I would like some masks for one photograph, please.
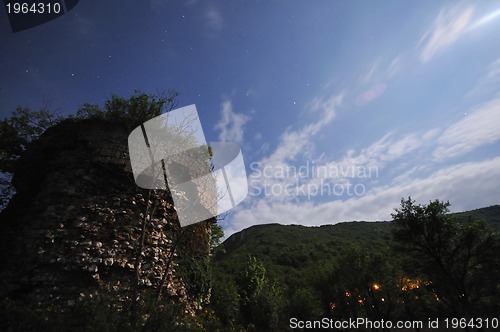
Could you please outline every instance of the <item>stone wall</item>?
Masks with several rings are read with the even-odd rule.
[[[132,176],[127,146],[128,131],[121,126],[96,120],[67,121],[50,129],[28,148],[20,160],[13,179],[17,194],[0,216],[0,278],[3,282],[0,286],[0,297],[24,301],[26,305],[37,310],[55,312],[62,314],[70,312],[81,300],[96,295],[103,288],[120,290],[126,302],[132,294],[137,250],[141,238],[143,221],[147,219],[143,250],[139,262],[139,290],[158,289],[176,236],[180,229],[171,197],[167,191],[149,191],[136,186]],[[177,251],[179,255],[209,256],[210,246],[210,220],[193,225],[187,231],[183,246]],[[177,255],[171,268],[168,272],[163,292],[164,300],[184,303],[192,309],[199,305],[199,297],[188,293],[186,285],[176,272]]]

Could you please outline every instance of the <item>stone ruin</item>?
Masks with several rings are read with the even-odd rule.
[[[119,125],[99,120],[67,121],[47,130],[40,138],[29,146],[19,161],[13,180],[17,193],[0,216],[0,258],[0,296],[18,301],[35,310],[47,310],[63,315],[70,312],[83,299],[94,296],[103,288],[119,290],[126,301],[132,294],[137,249],[140,241],[143,220],[147,220],[144,243],[139,265],[139,281],[141,290],[158,289],[177,234],[180,228],[169,191],[149,191],[136,186],[132,175],[127,145],[128,130]],[[164,300],[184,303],[188,311],[194,312],[210,294],[193,295],[177,272],[179,256],[208,257],[210,250],[211,219],[187,227],[186,238],[173,256],[173,262],[166,276],[163,291]]]

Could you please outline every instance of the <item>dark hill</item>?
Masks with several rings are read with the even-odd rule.
[[[486,207],[464,212],[454,213],[453,215],[460,221],[466,221],[470,217],[485,221],[496,231],[500,231],[500,205],[495,205]]]
[[[380,250],[389,247],[392,239],[392,223],[383,221],[375,222],[360,222],[345,222],[332,225],[325,225],[317,227],[309,227],[298,225],[284,225],[276,224],[258,225],[250,227],[232,235],[222,243],[222,249],[215,258],[216,269],[227,274],[236,273],[242,269],[249,256],[254,256],[266,265],[270,274],[277,278],[286,280],[304,280],[308,274],[314,274],[315,269],[319,266],[329,266],[353,246],[360,246],[369,250]],[[470,217],[485,221],[495,230],[500,230],[500,204],[475,210],[451,214],[459,221],[464,222]]]

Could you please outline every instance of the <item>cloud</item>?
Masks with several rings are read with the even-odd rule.
[[[281,135],[277,149],[267,158],[265,158],[264,162],[293,160],[300,154],[307,154],[307,150],[304,148],[311,147],[311,141],[320,129],[332,121],[336,117],[337,107],[342,103],[343,94],[333,95],[329,97],[323,97],[315,98],[309,105],[310,111],[314,112],[321,111],[320,117],[317,121],[304,126],[296,131],[289,128]]]
[[[446,129],[437,140],[438,146],[434,152],[434,156],[436,160],[443,160],[465,154],[483,145],[492,143],[500,139],[500,99],[495,99],[477,108],[464,117],[463,119],[455,123]]]
[[[386,87],[384,83],[375,84],[378,82],[383,82],[387,81],[398,74],[402,68],[402,64],[403,54],[399,54],[391,58],[387,58],[379,57],[374,61],[369,69],[366,73],[362,74],[358,82],[362,86],[372,86],[364,94],[369,94],[373,89],[376,93],[378,89],[385,89]],[[369,95],[366,96],[369,98]],[[361,99],[361,96],[358,97]],[[371,99],[367,100],[370,101]]]
[[[490,64],[487,68],[487,72],[480,80],[472,90],[467,94],[466,98],[479,97],[484,97],[488,98],[492,96],[500,96],[500,59],[497,59]]]
[[[214,8],[209,8],[206,12],[205,14],[206,26],[214,32],[216,32],[220,31],[223,27],[223,20],[222,16],[219,11]]]
[[[316,170],[313,178],[303,181],[303,186],[312,186],[314,190],[317,185],[325,185],[336,183],[341,185],[345,185],[353,181],[359,183],[365,188],[379,184],[379,173],[393,165],[392,163],[410,155],[430,142],[422,139],[417,135],[413,133],[407,134],[401,137],[395,137],[392,133],[388,133],[378,140],[362,150],[358,154],[354,149],[348,150],[344,156],[338,160],[318,162],[314,166]],[[388,172],[384,171],[384,173],[393,173],[399,170],[393,167]],[[322,194],[320,191],[315,194]]]
[[[443,9],[439,14],[435,20],[432,27],[423,35],[418,45],[422,47],[420,58],[423,63],[427,62],[435,55],[459,39],[467,29],[474,11],[474,6],[470,6],[460,11],[457,7],[450,10]]]
[[[330,114],[335,111],[334,103],[321,102],[317,99],[310,104],[323,108],[323,116],[316,122],[309,124],[298,130],[294,131],[288,130],[282,135],[280,143],[273,153],[251,167],[253,171],[250,175],[249,179],[251,190],[256,197],[265,194],[266,204],[281,203],[288,203],[292,204],[325,196],[322,187],[327,191],[344,190],[357,182],[364,189],[380,185],[379,172],[397,162],[397,168],[390,168],[385,174],[397,172],[408,167],[402,160],[406,162],[408,158],[418,158],[417,151],[431,146],[432,140],[437,134],[437,130],[431,130],[420,134],[416,133],[410,133],[400,136],[396,136],[392,133],[388,133],[373,143],[357,152],[353,149],[347,151],[344,156],[336,160],[327,160],[324,154],[315,159],[314,152],[313,135],[317,133],[322,126],[334,117],[324,115],[327,109]],[[309,170],[311,176],[302,176],[295,171],[300,168]],[[342,199],[347,198],[341,193]]]
[[[485,206],[499,203],[500,189],[497,185],[500,181],[500,157],[482,161],[463,163],[446,167],[435,171],[423,178],[406,177],[398,179],[398,183],[376,187],[368,191],[364,195],[343,200],[332,197],[330,201],[319,203],[308,201],[298,203],[287,201],[276,202],[263,199],[256,199],[248,209],[241,209],[235,212],[231,219],[225,226],[226,237],[252,225],[269,223],[296,224],[311,226],[316,226],[324,224],[333,224],[343,221],[362,220],[366,221],[383,220],[389,220],[394,208],[398,208],[401,198],[411,196],[419,202],[424,203],[437,198],[444,201],[449,200],[452,204],[453,211],[462,211],[477,207],[473,204],[479,200]]]
[[[234,113],[232,109],[232,104],[230,100],[227,100],[222,103],[221,108],[221,118],[214,128],[220,131],[219,136],[219,141],[227,141],[236,143],[241,144],[244,134],[243,128],[245,124],[249,121],[249,117],[243,114]]]
[[[494,142],[500,138],[500,99],[496,99],[475,108],[464,118],[459,120],[447,128],[435,128],[398,135],[393,132],[387,133],[371,144],[357,151],[353,148],[336,160],[327,160],[324,154],[320,156],[321,161],[314,164],[318,168],[348,170],[359,167],[366,170],[375,167],[377,171],[371,177],[363,178],[341,173],[336,179],[324,173],[297,181],[297,175],[281,176],[256,176],[256,171],[249,177],[261,182],[261,187],[277,186],[282,188],[293,185],[292,191],[263,195],[251,194],[243,207],[236,210],[224,227],[226,236],[256,224],[276,223],[312,226],[355,220],[389,220],[394,208],[398,208],[401,198],[410,196],[423,204],[437,198],[451,201],[454,212],[477,208],[477,201],[485,206],[499,203],[500,189],[497,185],[500,181],[500,157],[483,160],[443,165],[439,159],[469,152],[482,145]],[[342,95],[316,98],[309,105],[310,112],[320,112],[320,119],[297,130],[287,129],[281,138],[277,148],[266,158],[261,159],[261,166],[265,165],[279,169],[286,169],[294,165],[289,161],[295,160],[313,147],[313,136],[334,119],[342,99]],[[330,183],[345,184],[347,180],[362,186],[362,191],[349,193],[323,192],[318,195],[311,188]],[[302,195],[293,189],[302,190]],[[384,177],[379,180],[379,172]]]
[[[354,173],[363,172],[371,174],[366,178],[362,179],[363,185],[371,185],[378,182],[378,171],[392,163],[416,151],[429,141],[420,136],[431,138],[436,136],[426,133],[419,135],[412,133],[398,137],[391,133],[387,134],[367,147],[357,152],[353,149],[347,151],[343,157],[337,160],[327,160],[324,154],[318,158],[314,155],[314,137],[322,127],[334,119],[336,111],[342,100],[342,95],[326,98],[317,98],[310,103],[310,111],[322,110],[322,116],[315,122],[308,124],[297,130],[287,129],[281,137],[277,148],[268,156],[252,164],[249,179],[251,191],[257,192],[256,196],[265,193],[267,202],[275,202],[294,201],[314,198],[322,193],[316,189],[324,185],[329,186],[345,186],[347,182],[357,177]],[[310,173],[317,172],[312,176],[306,177],[295,174],[293,170],[301,167],[315,170]],[[273,192],[268,191],[273,188],[288,188],[284,190],[277,190]],[[292,172],[283,176],[283,170]]]
[[[353,220],[389,220],[394,208],[399,207],[401,198],[411,196],[419,202],[424,203],[437,198],[451,201],[453,211],[462,211],[492,204],[499,204],[500,190],[500,156],[482,160],[451,160],[450,158],[463,155],[482,147],[500,140],[500,95],[488,97],[489,102],[467,109],[468,115],[451,124],[432,126],[401,134],[395,132],[383,133],[376,139],[364,146],[352,148],[339,156],[327,156],[328,152],[318,155],[315,150],[316,145],[327,127],[337,116],[341,105],[345,108],[341,95],[323,95],[313,99],[307,106],[308,115],[316,116],[316,120],[304,124],[298,128],[290,127],[283,132],[276,147],[258,162],[259,168],[249,174],[252,179],[282,188],[290,184],[295,189],[305,189],[300,193],[292,190],[291,194],[284,192],[249,195],[247,199],[224,224],[226,236],[253,225],[270,223],[297,224],[313,226]],[[426,63],[455,43],[470,29],[474,6],[442,10],[417,46],[421,62]],[[395,56],[382,58],[366,67],[367,73],[357,78],[356,83],[361,85],[362,92],[354,102],[358,105],[365,105],[385,93],[391,78],[400,75],[407,58],[403,53]],[[323,175],[297,179],[297,175],[273,176],[272,170],[267,177],[258,172],[267,166],[275,170],[299,167],[307,162],[314,162],[315,167],[350,170],[357,165],[368,169],[372,166],[377,167],[377,174],[366,179],[353,177],[347,173],[334,177]],[[342,184],[346,181],[362,185],[365,190],[354,195],[330,193],[316,195],[311,188],[325,183]],[[500,86],[500,59],[492,63],[480,84],[487,85],[497,94]],[[333,87],[332,80],[325,89]]]
[[[390,78],[396,75],[401,69],[401,56],[396,56],[389,65],[388,68],[388,77]]]
[[[386,85],[383,83],[372,86],[370,89],[369,89],[357,97],[356,101],[356,105],[361,106],[366,104],[379,97],[384,93],[386,89]]]
[[[486,24],[490,22],[499,16],[500,16],[500,9],[499,9],[495,11],[485,16],[484,16],[473,24],[470,27],[471,30],[477,28]]]
[[[379,61],[376,61],[372,66],[370,70],[364,76],[361,81],[365,84],[368,84],[371,80],[374,75],[374,74],[378,68],[379,64]]]
[[[416,134],[411,133],[400,137],[395,137],[390,133],[385,135],[380,139],[368,147],[362,150],[357,156],[353,156],[353,150],[349,151],[343,162],[358,165],[366,165],[370,164],[379,167],[383,167],[386,163],[394,161],[416,150],[422,146],[424,140],[419,140]]]
[[[249,179],[251,190],[259,190],[265,187],[270,187],[277,186],[284,187],[292,183],[297,179],[292,176],[274,176],[273,174],[281,170],[290,168],[292,162],[296,161],[299,157],[312,158],[315,146],[314,141],[315,135],[336,117],[337,108],[341,105],[343,93],[337,95],[325,96],[315,98],[309,105],[309,113],[313,115],[319,113],[319,118],[315,121],[294,130],[289,127],[285,131],[280,137],[277,147],[268,155],[255,162],[251,166],[252,171],[249,175]],[[279,194],[266,196],[268,200],[288,200],[293,198],[281,191]]]

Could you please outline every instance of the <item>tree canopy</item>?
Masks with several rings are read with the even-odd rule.
[[[127,98],[120,97],[114,94],[104,103],[104,107],[94,104],[86,103],[76,111],[76,118],[81,119],[91,119],[95,118],[108,120],[125,125],[128,129],[132,129],[150,119],[170,111],[177,106],[179,93],[175,91],[171,90],[165,93],[157,95],[144,93],[136,89],[131,96]]]
[[[490,306],[495,303],[500,294],[498,287],[491,286],[496,284],[495,278],[498,274],[500,262],[498,255],[500,251],[500,245],[498,234],[494,233],[483,221],[470,218],[466,223],[460,223],[448,213],[450,203],[437,200],[433,201],[426,205],[417,204],[410,198],[401,201],[401,207],[392,215],[397,226],[394,232],[397,249],[408,251],[407,269],[415,277],[430,281],[428,288],[438,301],[444,305],[449,312],[460,317],[472,317],[476,314],[485,314],[495,308]]]
[[[129,129],[133,128],[152,118],[172,110],[177,105],[179,93],[172,90],[159,94],[150,94],[135,90],[131,96],[126,98],[114,94],[101,106],[94,104],[86,103],[77,109],[76,114],[65,117],[50,109],[48,105],[42,106],[39,110],[35,111],[23,106],[18,106],[9,117],[0,120],[0,210],[4,208],[14,193],[14,190],[10,182],[18,159],[29,144],[40,136],[49,128],[65,120],[100,119],[122,124]]]

